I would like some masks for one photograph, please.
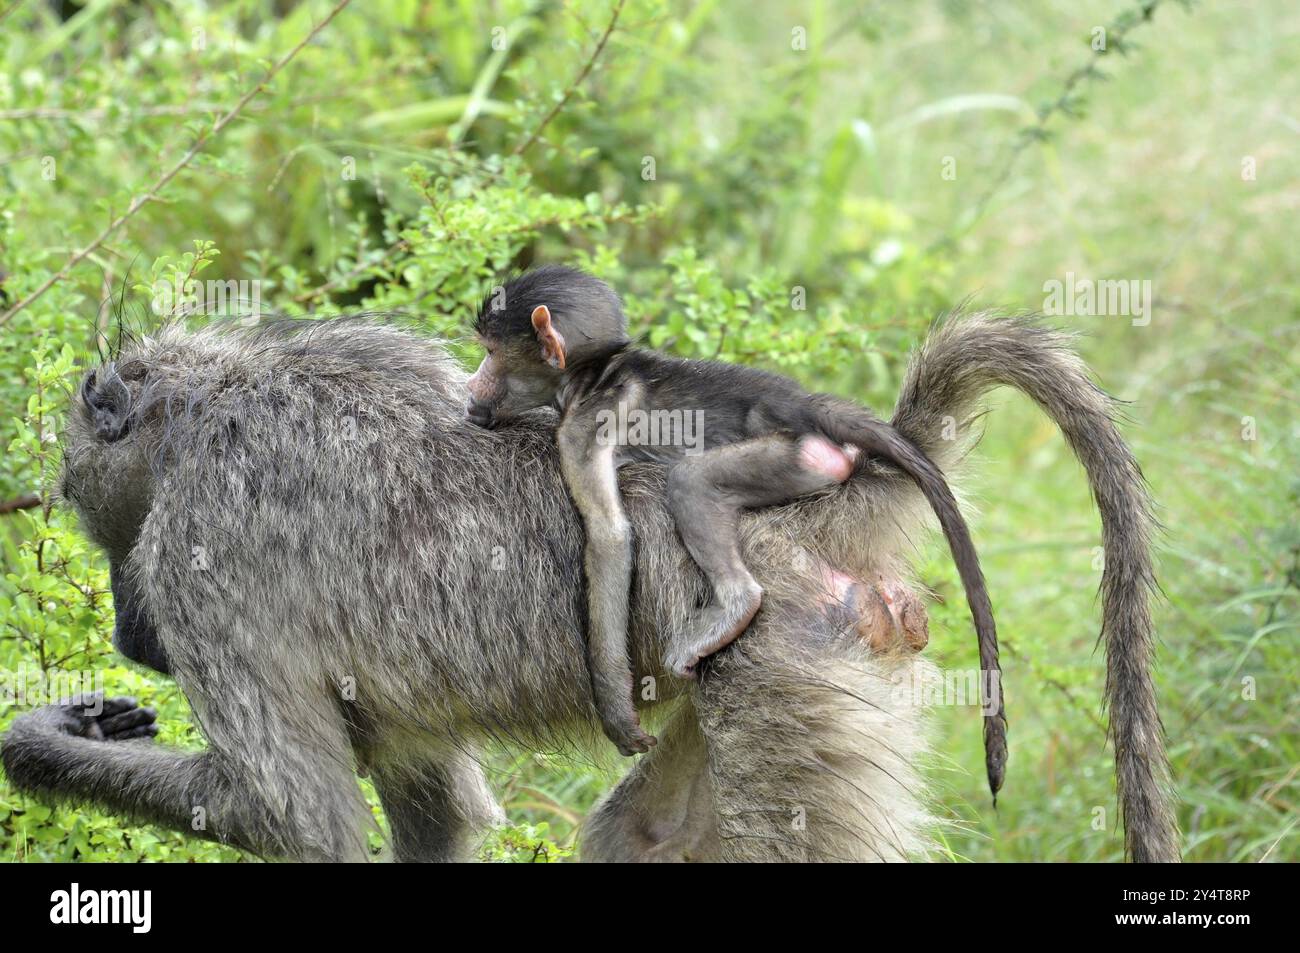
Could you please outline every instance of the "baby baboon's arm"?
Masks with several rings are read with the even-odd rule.
[[[587,651],[593,698],[605,732],[624,756],[647,752],[657,739],[642,732],[632,699],[633,681],[628,644],[628,612],[633,562],[631,529],[618,492],[616,446],[602,444],[597,440],[596,410],[582,407],[567,416],[558,433],[562,469],[566,484],[582,517],[586,533],[585,566],[588,606]]]

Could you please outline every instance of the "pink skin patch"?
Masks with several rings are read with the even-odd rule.
[[[484,358],[479,367],[469,379],[468,384],[469,393],[475,400],[485,403],[489,403],[498,397],[501,389],[501,382],[496,373],[494,358],[489,354]]]
[[[841,447],[819,436],[805,436],[799,440],[800,463],[807,470],[820,474],[837,483],[841,483],[848,479],[859,452],[857,447]]]
[[[897,650],[920,651],[928,644],[928,620],[924,605],[915,593],[900,581],[881,577],[872,586],[822,562],[818,567],[824,591],[821,601],[825,611],[832,616],[845,616],[850,620],[850,629],[876,653],[883,654]]]
[[[822,563],[819,567],[821,574],[822,582],[828,596],[836,602],[843,603],[849,603],[850,594],[857,582],[854,578],[843,572]]]

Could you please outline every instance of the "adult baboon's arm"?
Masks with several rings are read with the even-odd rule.
[[[211,757],[203,754],[186,754],[138,741],[126,743],[130,738],[143,738],[156,731],[153,709],[137,707],[134,698],[100,699],[89,697],[41,707],[17,718],[6,735],[0,754],[8,780],[25,793],[56,799],[96,801],[112,810],[176,828],[188,827],[190,810],[185,792],[201,788]]]
[[[154,733],[154,712],[129,698],[102,700],[90,696],[37,709],[15,719],[0,748],[0,758],[10,782],[19,790],[49,800],[96,804],[107,811],[246,849],[260,855],[308,860],[360,860],[365,858],[364,827],[358,823],[347,793],[357,788],[351,774],[340,778],[337,766],[320,759],[309,767],[301,764],[291,790],[265,774],[256,786],[233,784],[244,771],[220,751],[190,753],[153,745],[145,740]],[[267,770],[281,775],[288,768],[285,759],[301,760],[302,752],[280,752],[280,761],[265,760]],[[276,804],[258,792],[277,786],[286,799]],[[319,812],[307,823],[308,809]]]

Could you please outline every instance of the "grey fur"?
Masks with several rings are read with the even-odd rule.
[[[99,372],[128,384],[125,427],[96,430],[96,409],[77,405],[66,438],[65,494],[129,584],[210,744],[200,755],[87,738],[68,730],[69,713],[54,705],[17,718],[0,751],[12,784],[47,797],[96,802],[123,814],[187,830],[201,807],[208,835],[266,855],[306,859],[362,859],[370,820],[354,772],[370,769],[394,818],[395,853],[404,860],[463,858],[483,828],[501,819],[474,754],[489,739],[529,746],[597,747],[583,647],[582,532],[559,476],[551,417],[543,414],[491,433],[464,421],[465,375],[438,346],[398,330],[362,322],[333,322],[282,329],[165,331]],[[809,610],[816,587],[806,553],[861,578],[904,573],[908,530],[929,513],[919,493],[901,474],[878,467],[865,479],[744,519],[743,552],[768,593],[764,612],[694,688],[657,677],[661,740],[588,819],[583,852],[592,859],[903,859],[928,853],[932,823],[918,770],[925,751],[922,711],[899,688],[900,679],[932,677],[933,669],[909,655],[874,656]],[[1030,325],[975,318],[945,326],[911,370],[894,423],[940,462],[956,448],[937,439],[944,415],[964,415],[982,391],[1005,378],[1048,403],[1100,485],[1109,552],[1105,610],[1110,658],[1134,660],[1143,672],[1112,674],[1112,700],[1130,845],[1137,859],[1165,859],[1175,851],[1173,823],[1157,777],[1158,729],[1145,668],[1150,653],[1145,532],[1143,491],[1108,418],[1109,407],[1056,337]],[[624,470],[620,487],[638,546],[630,628],[636,677],[659,676],[662,636],[682,624],[704,593],[704,581],[678,542],[662,500],[663,473],[652,465]]]

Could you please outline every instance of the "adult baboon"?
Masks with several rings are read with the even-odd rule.
[[[111,560],[120,649],[175,674],[210,745],[204,754],[174,752],[140,741],[103,741],[147,730],[148,713],[128,709],[95,719],[70,706],[46,706],[15,720],[2,751],[12,783],[35,794],[96,802],[121,813],[227,841],[264,855],[308,859],[363,859],[369,815],[354,778],[359,766],[372,771],[402,860],[464,857],[475,833],[500,817],[475,755],[492,738],[533,746],[596,739],[584,659],[580,523],[562,488],[548,417],[489,433],[464,421],[465,375],[438,346],[401,331],[361,321],[159,334],[94,372],[70,418],[63,489]],[[896,859],[923,854],[931,841],[920,775],[921,711],[895,683],[916,662],[905,654],[879,655],[832,627],[818,607],[826,566],[868,581],[904,574],[905,533],[927,517],[912,481],[871,460],[859,475],[819,496],[745,517],[744,554],[769,596],[757,621],[694,685],[658,678],[661,740],[589,818],[583,849],[590,859]],[[1178,851],[1152,685],[1147,502],[1137,467],[1110,420],[1110,405],[1057,335],[1026,322],[974,317],[946,322],[912,363],[893,423],[942,466],[961,450],[940,436],[990,387],[1007,383],[1029,393],[1059,423],[1086,468],[1101,510],[1107,559],[1102,591],[1112,723],[1128,848],[1136,860],[1176,860]],[[662,471],[648,465],[626,471],[621,487],[638,546],[630,633],[637,679],[658,673],[662,633],[674,631],[706,596],[704,580],[680,546],[662,502]]]

